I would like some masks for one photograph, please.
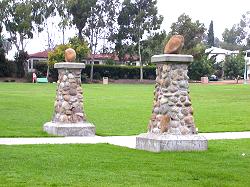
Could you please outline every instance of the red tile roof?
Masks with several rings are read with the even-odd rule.
[[[93,57],[95,59],[101,60],[105,60],[112,59],[116,61],[119,61],[119,57],[118,59],[117,55],[111,53],[109,54],[94,54]],[[89,61],[92,57],[92,55],[88,55],[87,59],[89,59]]]
[[[94,56],[94,59],[103,60],[111,59],[115,61],[119,61],[119,59],[117,55],[115,54],[109,53],[111,54],[96,54],[92,55]],[[132,56],[127,54],[126,56],[125,54],[124,61],[130,61],[130,60],[134,61],[139,60],[139,57],[137,56]],[[91,55],[90,54],[87,58],[87,59],[91,59]]]
[[[94,59],[102,60],[106,60],[111,59],[115,61],[119,61],[119,59],[117,55],[115,54],[110,53],[108,54],[94,54]],[[48,58],[48,51],[41,51],[43,52],[38,52],[33,54],[29,54],[29,58]],[[125,54],[124,61],[130,61],[130,60],[134,61],[139,60],[139,57],[137,56],[132,56],[127,54],[126,56]],[[87,58],[87,59],[91,59],[91,55],[90,54]]]
[[[29,54],[29,58],[48,58],[48,51],[41,51],[43,52],[38,52],[33,54]]]

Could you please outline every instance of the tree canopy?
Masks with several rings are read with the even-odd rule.
[[[179,16],[177,22],[173,23],[171,26],[171,30],[169,33],[169,38],[173,35],[179,34],[184,36],[185,42],[184,40],[184,44],[183,51],[186,53],[190,53],[190,49],[191,51],[197,44],[201,43],[204,37],[204,32],[205,34],[206,29],[203,23],[201,23],[197,20],[193,22],[191,18],[187,15],[185,14],[183,14]]]
[[[229,50],[244,50],[249,48],[250,46],[250,11],[249,11],[244,14],[243,14],[241,19],[239,22],[239,23],[233,25],[232,28],[226,28],[222,34],[223,40],[223,41],[221,44],[222,47]]]
[[[230,79],[236,79],[238,76],[243,77],[244,73],[244,64],[245,66],[244,54],[240,53],[241,54],[231,56],[227,56],[225,60],[224,67],[224,73],[225,77],[226,77]]]
[[[159,16],[156,4],[157,4],[157,0],[124,0],[121,11],[119,15],[118,20],[119,29],[116,35],[116,49],[118,53],[119,58],[122,59],[122,55],[127,54],[124,50],[128,49],[124,46],[137,43],[138,45],[138,53],[140,60],[140,79],[143,79],[142,65],[141,58],[141,46],[140,41],[142,37],[146,32],[149,33],[154,30],[158,30],[160,28],[163,18],[160,14]]]
[[[76,57],[76,61],[80,62],[82,60],[88,56],[89,52],[89,50],[87,42],[83,40],[81,40],[76,36],[74,37],[69,39],[69,43],[67,44],[63,44],[56,46],[54,50],[49,52],[48,55],[48,61],[50,66],[52,66],[55,64],[53,63],[61,62],[65,61],[64,54],[66,49],[69,48],[73,48],[76,52],[77,56]]]
[[[6,30],[9,34],[11,38],[11,40],[14,44],[18,51],[25,51],[25,40],[28,39],[33,38],[33,33],[36,29],[40,33],[43,29],[42,24],[44,20],[48,18],[53,11],[53,7],[50,7],[48,1],[25,0],[16,1],[14,0],[4,0],[0,2],[0,15],[2,24],[4,25]]]
[[[94,7],[96,4],[97,0],[69,0],[68,3],[68,12],[73,16],[72,18],[72,22],[76,27],[78,30],[78,36],[80,40],[83,40],[83,30],[87,22],[87,20],[91,15],[91,7]]]

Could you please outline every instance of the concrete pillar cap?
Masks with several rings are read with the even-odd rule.
[[[56,63],[54,64],[54,68],[59,69],[83,69],[85,68],[85,64],[83,63],[69,62],[59,62],[61,63]]]
[[[151,62],[157,64],[159,63],[160,64],[176,63],[189,63],[193,61],[193,56],[191,55],[174,54],[162,54],[160,55],[155,55],[151,57]]]

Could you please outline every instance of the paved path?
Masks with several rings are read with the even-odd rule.
[[[38,144],[89,144],[106,143],[121,146],[132,148],[135,148],[136,144],[136,136],[111,136],[103,137],[99,136],[95,136],[93,137],[72,137],[40,138],[0,138],[0,145],[17,145]],[[235,132],[213,133],[198,133],[201,135],[205,136],[208,140],[229,139],[233,139],[250,138],[250,131],[246,132]]]

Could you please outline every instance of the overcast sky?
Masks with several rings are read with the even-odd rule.
[[[222,34],[225,28],[231,28],[232,26],[240,21],[242,14],[244,14],[248,11],[250,11],[250,0],[209,0],[203,1],[205,0],[180,0],[174,1],[162,0],[158,0],[158,5],[159,13],[164,16],[163,27],[165,30],[169,31],[170,27],[172,23],[177,21],[178,18],[183,12],[191,17],[193,21],[198,20],[202,23],[208,28],[212,19],[214,23],[214,30],[215,36],[220,39],[222,38]]]
[[[231,28],[232,26],[240,21],[242,14],[244,14],[248,11],[250,11],[250,0],[239,0],[235,1],[229,0],[209,0],[205,1],[201,0],[180,0],[174,1],[162,0],[158,0],[158,5],[159,14],[163,15],[164,19],[162,26],[162,28],[169,32],[171,24],[177,21],[178,18],[183,12],[191,17],[193,21],[198,20],[202,23],[208,28],[211,20],[213,20],[214,24],[214,30],[215,36],[221,39],[221,36],[225,28]],[[29,54],[37,52],[42,51],[46,48],[47,41],[46,40],[46,33],[40,33],[39,36],[36,33],[34,39],[29,41],[26,48]],[[62,40],[61,33],[58,33],[58,29],[54,26],[52,35],[55,44],[59,44]],[[77,32],[71,31],[66,32],[68,36],[71,37]],[[14,53],[12,49],[8,56],[10,58]]]

